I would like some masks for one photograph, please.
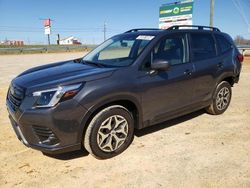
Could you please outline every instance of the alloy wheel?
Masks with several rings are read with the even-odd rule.
[[[226,87],[222,87],[224,88],[221,88],[217,95],[216,100],[216,106],[218,110],[223,110],[228,106],[230,98],[230,92],[228,88]]]
[[[126,119],[122,116],[118,115],[115,115],[111,116],[104,121],[102,123],[98,131],[97,136],[97,142],[100,149],[105,152],[112,152],[116,150],[122,146],[126,139],[128,135],[128,123]]]

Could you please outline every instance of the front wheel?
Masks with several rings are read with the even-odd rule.
[[[122,106],[118,105],[114,105],[106,108],[102,110],[94,116],[87,128],[83,142],[85,147],[87,151],[95,157],[101,159],[105,159],[113,157],[121,153],[129,146],[133,139],[134,135],[134,122],[132,114],[128,110]]]
[[[212,102],[206,109],[207,112],[214,115],[218,115],[224,113],[228,107],[230,103],[231,99],[232,92],[231,87],[231,85],[226,81],[222,81],[217,87],[214,94]]]

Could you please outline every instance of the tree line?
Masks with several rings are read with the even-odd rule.
[[[242,36],[239,35],[235,37],[234,41],[236,45],[250,45],[250,40],[245,38]]]

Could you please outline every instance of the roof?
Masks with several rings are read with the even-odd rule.
[[[74,40],[79,40],[75,37],[71,36],[66,38],[60,39],[60,41],[73,39]]]

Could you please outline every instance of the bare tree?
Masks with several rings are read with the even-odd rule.
[[[236,44],[237,45],[250,45],[250,40],[249,39],[245,39],[243,36],[237,35],[234,40],[234,41]]]

